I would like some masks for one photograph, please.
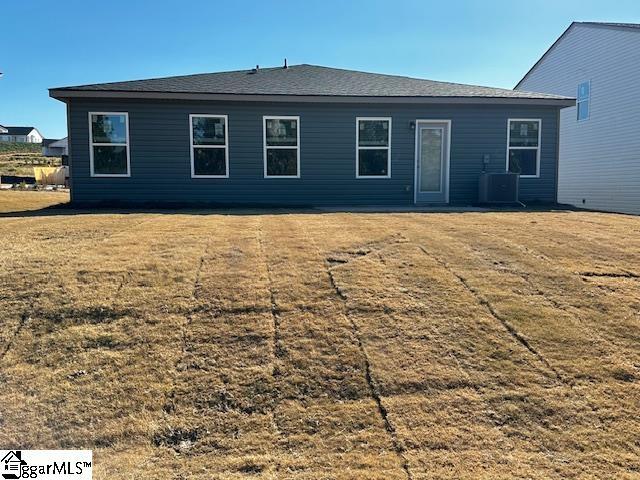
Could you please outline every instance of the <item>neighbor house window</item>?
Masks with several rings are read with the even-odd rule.
[[[300,133],[299,128],[300,124],[300,120],[298,116],[263,116],[264,140],[264,177],[268,178],[288,177],[299,178],[300,174]]]
[[[577,94],[577,120],[580,121],[589,119],[590,113],[590,81],[579,84]]]
[[[129,127],[128,114],[119,112],[89,112],[90,132],[90,167],[92,176],[117,177],[130,177]]]
[[[508,144],[507,169],[509,172],[518,173],[523,177],[539,177],[540,156],[541,120],[537,119],[509,119],[508,124]]]
[[[222,115],[190,114],[191,156],[191,178],[228,178],[229,174],[228,155],[228,116]]]
[[[382,118],[366,118],[360,117],[356,119],[356,178],[390,178],[391,174],[391,118],[386,117]]]

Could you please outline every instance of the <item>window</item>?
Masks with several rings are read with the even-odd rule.
[[[264,177],[274,178],[285,177],[300,178],[300,158],[299,151],[300,137],[299,126],[300,122],[298,116],[282,116],[278,117],[267,116],[263,117],[264,137]]]
[[[356,120],[356,147],[357,152],[356,159],[356,178],[390,178],[391,174],[391,153],[390,149],[391,129],[391,118],[370,118],[358,117]]]
[[[518,173],[523,177],[539,177],[539,170],[541,127],[541,120],[537,119],[508,119],[508,135],[507,142],[508,146],[507,159],[507,169],[509,172]]]
[[[224,115],[193,114],[189,116],[190,122],[191,148],[191,178],[228,178],[229,174],[228,155],[228,117]]]
[[[578,88],[577,97],[577,120],[580,121],[587,120],[590,115],[590,80],[579,84]]]
[[[129,129],[128,113],[100,112],[89,112],[90,132],[90,167],[92,176],[117,177],[130,177]]]

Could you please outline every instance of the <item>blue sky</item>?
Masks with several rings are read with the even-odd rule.
[[[511,88],[573,20],[640,22],[640,7],[636,0],[476,1],[385,0],[213,1],[64,0],[50,1],[4,1],[0,15],[0,72],[0,125],[35,125],[46,137],[55,138],[66,135],[65,105],[47,96],[50,87],[248,68],[281,65],[286,56],[290,64],[307,63],[441,80]]]

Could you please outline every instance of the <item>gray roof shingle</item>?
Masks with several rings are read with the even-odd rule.
[[[575,23],[586,25],[596,25],[612,27],[628,28],[640,30],[640,24],[634,23],[630,23],[608,22],[598,22],[586,21],[584,22],[577,22]]]
[[[316,96],[323,97],[439,97],[537,99],[568,99],[561,96],[546,94],[428,80],[393,75],[379,74],[302,64],[293,66],[224,72],[199,74],[141,80],[85,85],[52,89],[58,95],[68,91],[101,92],[118,92],[249,95]]]
[[[34,127],[14,127],[6,126],[3,128],[7,129],[7,133],[5,134],[14,135],[27,135],[36,128]]]

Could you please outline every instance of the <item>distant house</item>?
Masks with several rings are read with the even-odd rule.
[[[280,67],[50,89],[50,95],[68,104],[72,202],[170,202],[281,205],[371,205],[470,204],[478,201],[480,176],[484,172],[503,173],[508,170],[520,174],[520,200],[555,203],[559,109],[576,104],[572,97],[517,91],[307,65],[286,66]]]
[[[58,140],[54,139],[43,139],[42,146],[42,155],[46,157],[61,157],[68,154],[68,138],[67,137]]]
[[[30,143],[42,143],[43,137],[37,129],[33,127],[14,127],[8,126],[1,129],[5,131],[0,131],[0,141],[7,142]]]
[[[577,96],[577,105],[560,111],[559,174],[559,202],[601,210],[640,214],[640,135],[637,130],[640,119],[640,24],[583,22],[573,22],[516,86],[516,90],[525,91],[533,90],[558,95]]]
[[[8,133],[8,132],[7,128],[6,128],[1,125],[0,126],[0,134],[7,133]]]

